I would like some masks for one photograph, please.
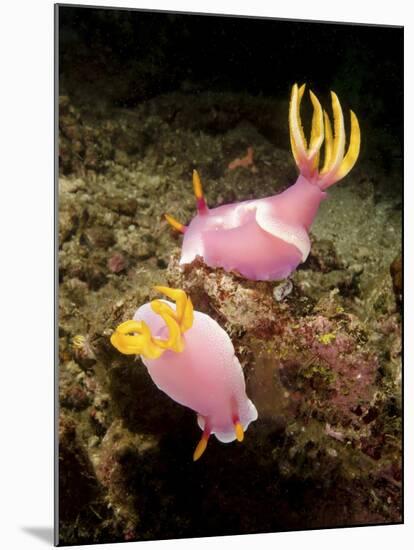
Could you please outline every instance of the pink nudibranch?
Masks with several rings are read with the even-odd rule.
[[[157,387],[177,402],[194,410],[197,414],[198,425],[204,433],[194,452],[193,459],[197,460],[205,450],[210,434],[214,434],[219,441],[226,443],[236,440],[243,441],[244,433],[251,422],[257,419],[257,410],[246,394],[244,375],[230,338],[217,322],[202,312],[194,311],[191,300],[183,290],[157,286],[156,290],[173,299],[177,304],[164,300],[154,300],[140,307],[136,312],[132,320],[120,324],[111,336],[111,342],[117,350],[125,354],[140,355],[152,379]]]
[[[334,125],[333,130],[328,116],[313,92],[309,91],[313,109],[312,125],[309,145],[306,140],[300,119],[300,105],[305,87],[295,84],[292,89],[289,113],[289,127],[292,152],[299,171],[297,182],[278,195],[259,199],[229,204],[211,209],[207,207],[198,173],[194,170],[193,183],[198,212],[187,227],[166,213],[165,218],[174,228],[184,234],[180,264],[189,264],[199,255],[207,265],[237,272],[248,279],[259,280],[280,280],[286,278],[307,258],[310,251],[310,243],[308,232],[317,213],[320,203],[326,196],[325,190],[348,174],[358,158],[360,147],[360,130],[356,115],[351,111],[350,137],[348,149],[345,155],[345,134],[343,113],[336,93],[331,92]],[[319,171],[320,151],[324,142],[324,163]]]

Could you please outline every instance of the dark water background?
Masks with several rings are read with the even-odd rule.
[[[61,83],[71,96],[86,95],[106,100],[111,105],[132,107],[142,100],[175,90],[229,92],[238,92],[282,98],[287,98],[292,82],[305,82],[325,100],[330,89],[334,89],[340,98],[344,96],[356,112],[363,113],[363,121],[373,129],[370,139],[362,140],[368,156],[388,167],[394,162],[401,162],[403,131],[403,28],[214,16],[200,15],[61,7],[59,20],[60,74]],[[378,144],[381,140],[387,143],[378,150]]]

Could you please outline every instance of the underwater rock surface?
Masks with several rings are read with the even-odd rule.
[[[401,259],[401,205],[399,173],[385,173],[362,157],[350,175],[331,189],[312,228],[312,249],[308,260],[290,277],[291,289],[275,300],[276,283],[248,281],[219,269],[212,270],[198,258],[183,271],[178,266],[180,238],[171,232],[162,216],[167,210],[186,223],[196,212],[190,181],[193,167],[200,171],[209,205],[272,195],[294,181],[296,173],[290,152],[273,139],[280,126],[279,140],[288,147],[286,104],[236,94],[170,93],[141,103],[137,108],[94,111],[81,104],[73,105],[69,96],[61,97],[60,125],[59,236],[60,301],[60,458],[61,542],[67,544],[250,533],[401,521]],[[120,355],[108,342],[113,329],[153,296],[154,283],[183,288],[190,295],[196,309],[209,314],[229,333],[245,373],[248,394],[258,409],[259,419],[249,428],[243,443],[224,445],[212,440],[201,460],[193,464],[192,451],[200,433],[192,413],[155,389],[141,361]],[[254,168],[242,166],[229,170],[229,163],[244,156],[248,147],[254,149]]]

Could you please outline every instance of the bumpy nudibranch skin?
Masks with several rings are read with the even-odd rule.
[[[195,450],[193,458],[197,460],[205,450],[210,434],[214,434],[219,441],[227,443],[235,440],[242,441],[246,430],[251,422],[257,419],[257,410],[246,394],[244,375],[229,336],[210,316],[198,311],[194,311],[190,298],[182,290],[157,286],[156,290],[175,300],[176,304],[165,300],[155,300],[140,307],[136,312],[133,319],[120,324],[111,337],[111,342],[121,353],[139,355],[157,387],[177,402],[194,410],[197,414],[198,425],[203,431],[202,437]]]
[[[171,216],[166,214],[167,221],[177,230],[184,234],[180,264],[189,264],[199,255],[207,265],[237,272],[248,279],[259,280],[281,280],[290,275],[300,263],[305,261],[310,251],[310,243],[308,232],[321,202],[326,196],[325,190],[348,174],[358,158],[360,146],[360,130],[356,115],[350,111],[351,122],[349,146],[345,155],[345,134],[342,110],[336,94],[331,92],[334,123],[333,131],[328,115],[322,108],[316,96],[310,90],[310,96],[313,107],[312,129],[309,144],[306,140],[300,118],[300,104],[306,85],[299,87],[295,84],[292,89],[289,113],[290,136],[292,152],[299,171],[297,182],[278,195],[255,200],[250,200],[209,209],[203,196],[201,182],[197,172],[193,172],[193,184],[197,202],[198,213],[186,227]],[[324,161],[319,171],[320,151],[324,142]]]

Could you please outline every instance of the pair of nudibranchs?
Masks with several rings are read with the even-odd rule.
[[[333,128],[317,97],[310,91],[313,113],[310,141],[307,145],[300,118],[300,105],[305,86],[299,87],[295,84],[292,89],[289,113],[290,138],[293,155],[300,172],[296,183],[278,195],[221,206],[210,210],[204,198],[200,179],[196,171],[192,174],[198,212],[189,225],[185,226],[167,214],[166,220],[184,235],[180,264],[189,264],[199,255],[210,266],[236,272],[246,278],[254,280],[279,280],[288,277],[307,257],[310,250],[309,229],[316,215],[320,203],[326,196],[325,190],[348,174],[358,158],[360,146],[360,131],[357,118],[351,110],[349,146],[345,154],[345,134],[342,110],[336,94],[331,92],[334,123]],[[242,441],[248,425],[257,418],[257,410],[246,394],[244,375],[229,336],[212,318],[202,312],[194,311],[191,300],[182,290],[165,287],[154,288],[174,301],[156,300],[142,306],[136,311],[134,318],[119,325],[111,337],[112,344],[122,353],[140,356],[155,384],[175,401],[194,410],[203,435],[192,456],[196,461],[205,450],[209,436],[213,433],[221,442]],[[321,145],[325,142],[323,167],[319,170]]]

